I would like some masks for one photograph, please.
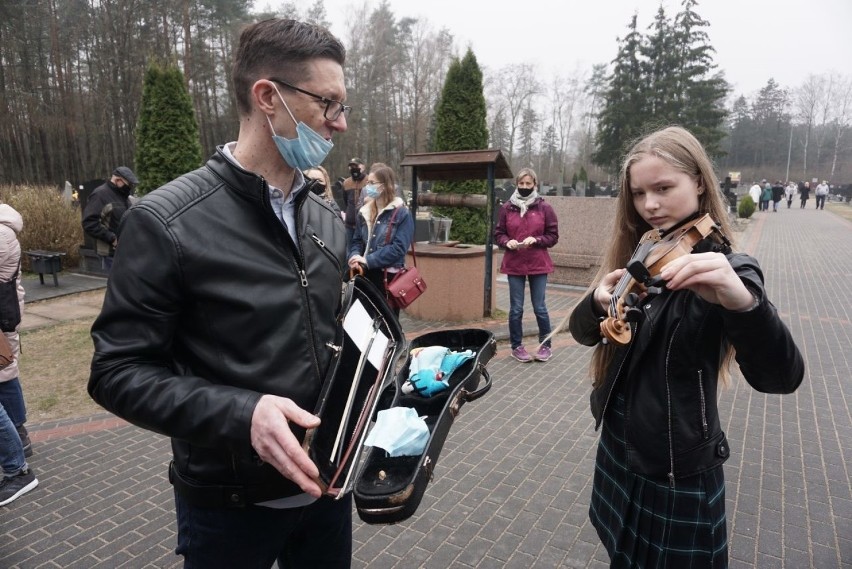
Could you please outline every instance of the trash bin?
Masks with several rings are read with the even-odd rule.
[[[449,234],[452,222],[452,218],[436,217],[433,216],[430,220],[430,234],[429,243],[446,243],[449,239]]]

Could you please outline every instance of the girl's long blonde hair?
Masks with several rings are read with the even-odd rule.
[[[630,189],[630,167],[646,156],[654,156],[663,160],[676,169],[695,178],[703,191],[699,196],[698,214],[709,213],[712,219],[720,225],[724,235],[732,240],[732,233],[728,217],[727,205],[724,199],[710,159],[700,142],[687,130],[678,126],[669,126],[645,136],[637,141],[626,154],[620,173],[618,201],[614,226],[614,233],[603,258],[601,266],[588,291],[593,291],[605,275],[619,268],[625,267],[642,235],[652,228],[639,214],[634,206]],[[613,343],[605,344],[600,343],[596,346],[590,367],[590,374],[596,387],[604,377],[615,353]],[[721,358],[720,376],[724,384],[729,376],[729,367],[734,355],[732,346],[728,345]]]

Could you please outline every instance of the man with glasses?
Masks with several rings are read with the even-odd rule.
[[[339,215],[326,201],[307,190],[302,170],[319,166],[332,146],[332,136],[347,129],[343,67],[346,49],[326,29],[292,20],[271,19],[248,26],[241,32],[232,73],[240,121],[238,140],[219,147],[206,165],[156,190],[138,202],[124,218],[122,238],[101,313],[92,329],[95,351],[88,391],[97,402],[132,423],[172,437],[173,456],[168,478],[174,484],[178,526],[177,553],[185,557],[185,567],[269,567],[277,560],[280,567],[349,567],[351,560],[351,499],[321,497],[317,468],[300,446],[303,433],[320,422],[312,413],[333,354],[346,252],[345,231]]]

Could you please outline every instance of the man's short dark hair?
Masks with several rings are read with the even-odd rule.
[[[232,69],[232,79],[235,91],[238,111],[241,116],[251,113],[251,87],[256,81],[273,75],[290,83],[297,84],[307,79],[307,62],[320,58],[330,59],[344,66],[346,51],[341,42],[324,27],[289,19],[274,18],[252,24],[244,28],[241,33]]]

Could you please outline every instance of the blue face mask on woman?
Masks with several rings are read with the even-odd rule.
[[[380,195],[380,191],[378,185],[374,184],[367,184],[363,189],[365,196],[372,199],[376,199]]]
[[[267,120],[273,133],[272,137],[281,155],[287,164],[296,169],[303,170],[315,167],[320,165],[333,147],[333,143],[325,139],[304,123],[296,120],[281,96],[276,87],[276,91],[285,108],[296,126],[297,137],[293,139],[287,139],[276,134],[268,115]]]

